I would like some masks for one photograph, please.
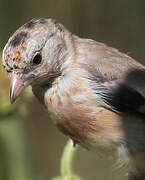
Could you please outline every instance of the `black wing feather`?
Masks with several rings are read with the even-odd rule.
[[[110,108],[114,111],[121,112],[137,112],[141,113],[140,110],[141,107],[145,106],[145,97],[143,96],[137,91],[131,87],[127,86],[122,83],[112,83],[111,85],[105,84],[100,85],[95,88],[95,90],[96,94],[100,94],[98,95],[102,97],[101,98],[106,106]]]

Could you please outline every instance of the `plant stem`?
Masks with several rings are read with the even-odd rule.
[[[73,146],[73,144],[72,140],[68,140],[68,141],[65,147],[62,155],[61,164],[61,176],[64,177],[68,175],[70,175],[74,174],[73,169],[73,162],[75,153],[77,149],[77,148]]]

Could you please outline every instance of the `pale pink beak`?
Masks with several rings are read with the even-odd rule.
[[[12,74],[11,78],[10,79],[10,100],[11,104],[13,104],[17,98],[21,93],[25,87],[26,87],[30,84],[30,80],[27,79],[24,75],[16,74]]]

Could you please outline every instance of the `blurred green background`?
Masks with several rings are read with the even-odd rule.
[[[145,37],[145,0],[58,0],[26,0],[22,1],[18,0],[0,0],[0,50],[1,52],[10,35],[21,25],[32,18],[37,17],[52,17],[63,24],[72,32],[82,37],[91,38],[117,48],[133,57],[145,65],[144,59]],[[61,154],[67,138],[59,132],[50,120],[47,113],[43,108],[31,94],[31,89],[25,91],[13,106],[9,103],[9,84],[7,76],[0,63],[0,180],[51,180],[51,178],[59,175],[59,169]],[[125,169],[117,169],[116,161],[110,158],[101,156],[97,154],[93,154],[80,148],[76,155],[75,168],[76,172],[82,176],[86,180],[126,180]]]

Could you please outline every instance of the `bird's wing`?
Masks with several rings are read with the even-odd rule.
[[[145,91],[145,70],[144,66],[137,62],[126,54],[122,53],[115,49],[107,46],[104,44],[95,42],[91,40],[84,40],[82,44],[79,42],[80,47],[79,51],[82,55],[80,59],[80,63],[82,64],[83,68],[87,70],[89,79],[92,85],[91,86],[96,94],[100,96],[103,101],[105,106],[115,111],[120,112],[138,112],[145,111],[145,99],[143,95]],[[86,41],[86,45],[85,42]]]
[[[125,85],[125,84],[119,82],[113,81],[115,82],[104,83],[98,84],[97,82],[93,89],[97,96],[97,97],[99,96],[103,102],[103,104],[102,105],[116,112],[123,113],[121,112],[128,113],[145,113],[145,97],[143,96],[137,91],[131,87]]]

